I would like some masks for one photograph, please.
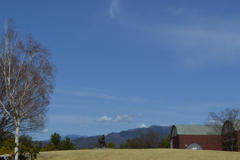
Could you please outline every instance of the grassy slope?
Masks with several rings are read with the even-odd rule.
[[[38,160],[93,160],[97,159],[102,160],[154,160],[158,159],[175,160],[183,159],[190,160],[209,160],[213,159],[220,160],[235,160],[240,159],[240,153],[238,152],[215,151],[195,150],[191,150],[169,149],[100,149],[98,150],[84,150],[62,151],[41,152],[38,158]]]

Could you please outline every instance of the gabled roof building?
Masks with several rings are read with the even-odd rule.
[[[215,135],[211,134],[211,128],[206,125],[175,125],[172,127],[171,134],[171,148],[174,148],[185,149],[190,145],[193,143],[197,143],[198,144],[205,150],[222,150],[221,143],[220,141],[221,137],[220,135]]]
[[[171,134],[171,148],[185,149],[190,145],[194,143],[200,145],[203,150],[234,150],[232,151],[240,150],[240,121],[227,121],[223,124],[222,129],[223,130],[219,132],[221,133],[214,132],[212,128],[207,125],[175,125],[172,127]]]

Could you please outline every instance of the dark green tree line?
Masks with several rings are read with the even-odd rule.
[[[61,135],[55,132],[55,133],[51,135],[50,141],[49,144],[46,145],[42,150],[48,151],[55,150],[72,150],[76,149],[75,145],[73,144],[68,136],[65,137],[65,140],[61,140]]]

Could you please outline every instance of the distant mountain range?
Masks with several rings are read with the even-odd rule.
[[[126,143],[126,140],[129,139],[137,138],[140,134],[144,134],[150,132],[150,131],[157,132],[161,133],[163,139],[164,138],[170,134],[172,126],[157,126],[155,125],[148,128],[141,128],[131,129],[126,131],[122,131],[118,133],[111,133],[107,135],[105,135],[105,138],[106,142],[113,142],[117,148],[120,144],[122,144]],[[75,138],[77,139],[72,138],[72,139],[69,137],[76,146],[78,148],[94,148],[94,145],[98,142],[98,138],[103,135],[96,135],[98,136],[85,137]]]
[[[86,138],[89,136],[85,135],[80,135],[70,134],[68,135],[60,137],[62,138],[60,139],[65,140],[66,137],[69,137],[71,139],[69,140],[74,140],[80,138]]]

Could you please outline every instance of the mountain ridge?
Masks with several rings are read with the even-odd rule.
[[[140,134],[145,134],[151,131],[154,132],[158,132],[162,135],[162,139],[166,137],[166,136],[170,134],[172,126],[162,126],[154,125],[147,128],[139,128],[131,129],[123,131],[117,132],[112,132],[104,136],[107,143],[111,142],[115,144],[115,147],[119,147],[120,144],[122,144],[126,143],[126,140],[136,138],[140,136]],[[92,136],[83,138],[83,137],[75,139],[72,140],[72,141],[76,146],[78,148],[94,148],[94,145],[97,144],[98,140],[99,137],[103,135],[95,135],[97,136]]]

